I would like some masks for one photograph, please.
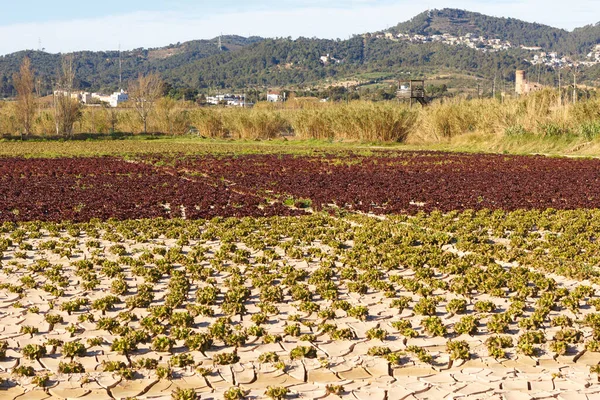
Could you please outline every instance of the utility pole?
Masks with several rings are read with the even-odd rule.
[[[559,100],[559,106],[562,106],[562,95],[561,80],[560,65],[557,70],[558,74],[558,89],[559,97],[558,102]]]
[[[496,72],[494,77],[492,89],[492,96],[495,100],[496,94],[496,84],[497,72]]]
[[[574,65],[573,76],[574,81],[573,88],[573,103],[574,105],[577,101],[577,82],[576,77],[577,71],[577,67],[578,66]]]
[[[346,103],[348,106],[349,102],[349,85],[350,84],[346,83]]]
[[[121,49],[121,45],[119,42],[119,51],[118,49],[119,55],[119,90],[123,89],[122,88],[122,66]]]

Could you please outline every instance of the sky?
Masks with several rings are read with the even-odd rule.
[[[569,30],[600,21],[600,0],[572,0],[567,4],[553,0],[310,0],[212,0],[88,0],[0,0],[0,6],[6,2],[0,14],[0,55],[22,50],[42,48],[53,53],[86,50],[116,50],[120,45],[123,50],[145,47],[156,47],[197,39],[210,39],[222,34],[236,34],[240,36],[346,38],[352,35],[382,30],[407,20],[428,9],[458,8],[500,17],[513,17]]]

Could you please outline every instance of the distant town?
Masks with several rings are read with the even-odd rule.
[[[542,64],[547,66],[561,68],[581,65],[586,66],[592,66],[600,63],[600,44],[595,45],[587,55],[587,60],[573,60],[570,56],[560,55],[555,52],[544,52],[542,48],[537,46],[513,46],[511,42],[496,38],[488,38],[468,33],[463,36],[456,36],[446,33],[442,34],[428,35],[386,32],[374,35],[380,39],[386,39],[400,41],[407,41],[413,43],[433,43],[437,42],[453,46],[465,46],[478,51],[487,52],[496,52],[516,48],[532,52],[540,52],[525,60],[534,65]]]

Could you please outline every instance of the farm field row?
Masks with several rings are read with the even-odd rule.
[[[334,153],[323,152],[312,156],[283,154],[255,155],[139,155],[125,159],[114,157],[70,158],[45,159],[0,158],[0,221],[23,221],[34,220],[57,221],[68,220],[81,222],[93,219],[188,218],[281,216],[305,214],[302,208],[311,207],[316,210],[342,210],[381,214],[415,214],[419,212],[493,209],[513,210],[522,209],[571,209],[600,207],[600,160],[513,156],[452,154],[431,152],[403,152],[379,151],[370,156],[347,151]]]
[[[599,210],[470,211],[372,217],[350,213],[316,213],[297,217],[123,220],[75,222],[6,222],[0,225],[1,268],[0,273],[0,376],[6,380],[0,391],[1,398],[170,398],[188,399],[192,390],[205,398],[237,398],[245,396],[281,398],[285,394],[318,399],[332,393],[364,399],[437,398],[456,396],[467,398],[509,398],[517,393],[538,398],[554,398],[565,392],[591,397],[600,393],[597,375],[600,358],[600,274],[598,270],[600,219]]]

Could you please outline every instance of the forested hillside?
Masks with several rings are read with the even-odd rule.
[[[474,35],[500,39],[509,41],[516,46],[539,46],[549,50],[558,50],[570,34],[568,31],[536,23],[532,23],[512,18],[501,18],[488,16],[478,13],[455,9],[443,9],[424,12],[410,20],[399,24],[390,30],[397,33],[409,33],[425,35],[441,34],[445,33],[460,36],[470,33]]]
[[[228,53],[208,58],[164,72],[168,81],[177,81],[179,85],[203,88],[210,87],[240,87],[262,85],[278,86],[316,83],[329,78],[347,78],[370,72],[392,73],[411,72],[415,73],[424,68],[463,71],[488,75],[508,76],[514,72],[515,66],[522,68],[528,67],[516,53],[485,54],[469,48],[455,48],[437,43],[415,44],[373,38],[365,38],[357,36],[349,40],[339,41],[307,39],[289,40],[283,39],[275,40],[269,39],[233,54]],[[328,54],[335,60],[325,65],[320,61],[320,56]]]
[[[175,44],[166,47],[151,49],[138,49],[121,52],[122,77],[125,82],[141,73],[143,74],[153,71],[161,73],[193,62],[208,57],[226,53],[233,53],[247,46],[258,43],[264,39],[256,37],[246,38],[238,36],[224,36],[221,41],[223,46],[218,48],[218,39],[193,41]],[[74,53],[74,64],[76,75],[75,86],[83,90],[102,91],[109,91],[118,89],[119,83],[119,51],[93,52],[86,51]],[[12,74],[17,71],[22,60],[26,56],[30,58],[33,66],[41,82],[42,90],[50,91],[51,85],[57,74],[61,61],[61,54],[51,54],[40,51],[23,51],[0,57],[0,96],[9,96],[13,90],[12,85]]]
[[[508,18],[498,18],[460,10],[446,9],[425,12],[389,30],[393,34],[403,33],[429,35],[444,33],[459,36],[468,34],[511,41],[512,48],[498,51],[482,51],[462,45],[452,46],[438,42],[417,43],[406,40],[391,39],[380,33],[358,35],[346,40],[331,40],[311,38],[288,38],[266,39],[255,37],[224,36],[221,49],[217,39],[192,41],[153,49],[139,49],[121,52],[123,85],[139,74],[155,71],[160,73],[172,91],[194,93],[218,88],[307,87],[348,79],[357,80],[374,76],[403,77],[457,72],[485,79],[512,79],[515,69],[526,69],[549,81],[555,73],[550,66],[533,66],[525,60],[532,58],[532,53],[519,49],[520,45],[535,46],[568,54],[583,59],[593,46],[600,42],[600,25],[592,25],[579,28],[571,32],[539,24]],[[75,53],[76,86],[83,90],[108,92],[119,88],[119,51]],[[0,57],[0,98],[13,96],[12,76],[25,56],[30,57],[43,91],[50,92],[60,64],[61,55],[35,51],[24,51]],[[580,81],[589,83],[600,77],[600,67],[596,66],[580,71]]]

